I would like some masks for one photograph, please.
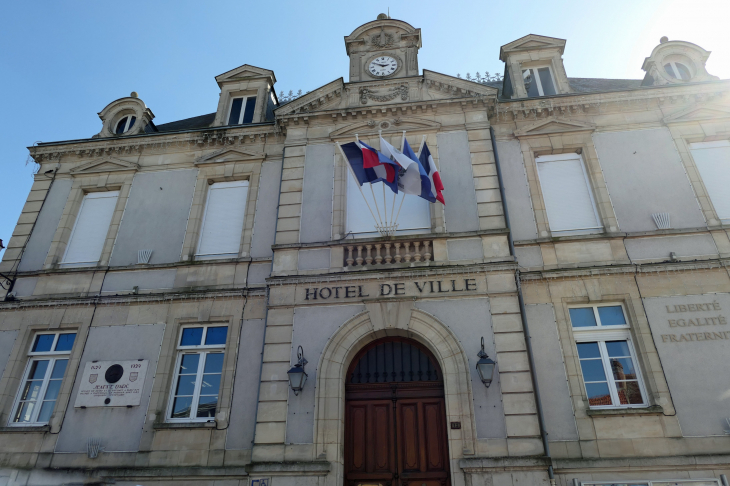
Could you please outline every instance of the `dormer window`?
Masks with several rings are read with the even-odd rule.
[[[134,125],[136,121],[136,117],[131,115],[123,117],[117,124],[114,132],[118,135],[123,134],[129,131]]]
[[[536,68],[531,68],[523,70],[523,80],[528,97],[534,97],[554,95],[558,93],[556,93],[555,85],[551,71],[549,67],[540,67]]]
[[[256,102],[256,96],[246,96],[242,97],[237,97],[232,99],[228,122],[229,125],[247,124],[252,123],[253,119]]]
[[[672,61],[664,65],[664,68],[667,74],[673,78],[685,81],[689,81],[692,76],[690,71],[688,67],[681,63]]]

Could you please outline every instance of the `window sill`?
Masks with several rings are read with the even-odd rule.
[[[655,405],[647,407],[627,408],[605,409],[587,409],[585,413],[589,416],[606,416],[629,415],[660,415],[664,414],[663,406]]]
[[[211,428],[216,428],[216,421],[211,421],[209,422],[181,422],[161,423],[157,423],[153,425],[153,429],[157,430],[160,429],[188,429]]]
[[[44,433],[50,431],[50,425],[40,425],[38,426],[10,426],[0,427],[0,433],[27,433],[40,432]]]

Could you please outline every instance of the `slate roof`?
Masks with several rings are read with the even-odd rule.
[[[568,78],[569,83],[574,92],[580,93],[583,92],[598,92],[615,91],[636,89],[641,87],[642,79],[615,79],[593,78]]]
[[[158,132],[165,132],[187,130],[203,128],[209,127],[215,119],[216,112],[208,114],[194,117],[182,120],[167,123],[156,126]]]

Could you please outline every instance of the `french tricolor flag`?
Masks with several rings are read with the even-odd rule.
[[[424,143],[419,156],[419,160],[430,180],[431,184],[431,191],[432,193],[438,201],[445,205],[445,201],[442,193],[444,187],[432,156],[425,142]]]
[[[389,187],[394,193],[398,194],[398,174],[399,166],[393,161],[386,157],[378,151],[364,143],[358,140],[357,143],[362,150],[363,158],[363,169],[372,169],[380,180]]]
[[[372,148],[361,142],[352,142],[341,145],[340,148],[345,156],[359,185],[361,186],[366,183],[374,184],[381,181],[395,193],[398,193],[398,172],[394,162],[384,156]]]

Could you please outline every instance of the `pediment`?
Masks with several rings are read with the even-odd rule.
[[[504,45],[500,49],[500,60],[505,61],[506,55],[511,52],[529,50],[551,48],[559,48],[561,55],[564,51],[566,40],[562,39],[531,34]]]
[[[566,120],[559,120],[554,118],[541,121],[537,123],[515,130],[514,134],[518,137],[523,136],[540,135],[566,133],[581,131],[593,131],[597,127],[593,124],[580,121]]]
[[[696,105],[678,111],[668,116],[663,119],[664,123],[677,123],[728,118],[730,117],[730,107],[714,104],[704,104],[702,105]]]
[[[255,78],[267,77],[271,78],[272,83],[276,82],[274,71],[246,64],[242,65],[225,73],[218,75],[215,79],[219,85],[226,82],[233,81]]]
[[[238,161],[260,161],[265,159],[266,153],[257,152],[244,149],[236,149],[226,148],[210,153],[200,157],[195,161],[195,165],[220,163]]]
[[[459,78],[424,69],[423,71],[425,84],[432,96],[436,93],[436,99],[442,99],[485,96],[496,97],[498,93],[498,88],[480,83]]]
[[[441,124],[430,120],[406,117],[399,118],[375,119],[353,123],[336,130],[330,134],[330,139],[351,138],[357,135],[369,136],[380,132],[387,133],[422,130],[440,130]]]
[[[111,157],[105,157],[105,158],[94,160],[83,164],[71,170],[70,173],[74,175],[79,175],[97,173],[108,172],[131,171],[135,171],[139,170],[139,165],[135,163],[122,160]]]
[[[339,103],[341,99],[344,83],[343,78],[340,78],[325,85],[275,109],[276,116],[288,115],[298,113],[310,113]]]

